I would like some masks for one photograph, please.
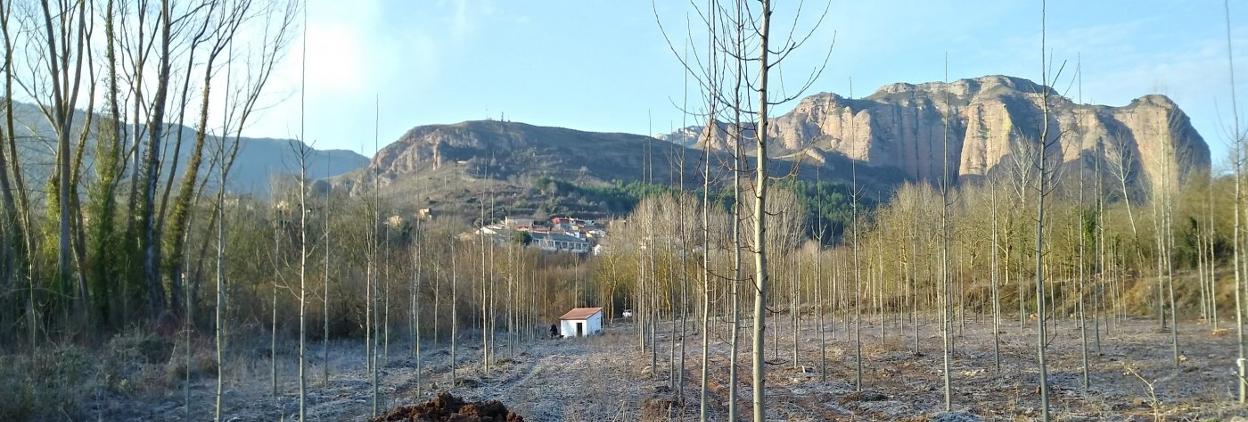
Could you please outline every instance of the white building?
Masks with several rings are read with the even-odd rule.
[[[599,307],[587,307],[585,308],[574,308],[569,311],[560,317],[560,334],[564,337],[580,337],[601,334],[603,330],[602,326],[603,318],[603,308]]]
[[[507,216],[504,220],[504,226],[511,228],[528,227],[532,227],[535,222],[533,218],[521,217],[517,217]]]
[[[550,252],[569,252],[581,254],[590,252],[591,247],[590,242],[578,237],[562,233],[549,233],[531,232],[530,235],[532,245],[542,250]]]

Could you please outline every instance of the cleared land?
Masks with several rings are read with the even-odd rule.
[[[1001,373],[995,372],[991,324],[986,320],[955,323],[954,414],[943,414],[940,323],[920,323],[920,353],[915,354],[911,326],[887,322],[887,336],[881,341],[878,322],[864,322],[861,332],[864,360],[863,389],[855,389],[855,347],[843,319],[827,323],[827,380],[821,380],[819,334],[813,321],[804,320],[799,333],[797,365],[792,361],[793,333],[783,314],[767,339],[768,420],[917,420],[977,417],[989,420],[1028,420],[1039,416],[1036,380],[1034,320],[1021,332],[1016,321],[1006,321],[1001,334]],[[594,338],[517,342],[513,355],[500,334],[497,361],[487,372],[480,367],[480,339],[465,338],[458,351],[458,385],[450,387],[448,344],[424,345],[419,383],[407,341],[392,341],[381,375],[382,409],[426,401],[445,389],[469,400],[498,400],[528,420],[544,421],[697,419],[701,336],[690,321],[685,352],[684,401],[673,387],[673,367],[679,368],[680,344],[676,342],[676,365],[669,364],[673,333],[680,334],[680,324],[661,323],[658,337],[657,370],[652,372],[650,351],[639,352],[635,327],[618,321],[606,335]],[[1058,321],[1049,349],[1053,410],[1060,420],[1152,420],[1155,415],[1174,420],[1219,419],[1248,415],[1248,408],[1234,404],[1234,331],[1210,332],[1208,325],[1188,323],[1180,325],[1181,366],[1172,364],[1169,332],[1158,332],[1155,320],[1128,320],[1101,333],[1099,354],[1091,326],[1088,331],[1091,389],[1082,389],[1079,329],[1074,321]],[[279,353],[279,396],[271,395],[268,353],[257,345],[235,345],[253,351],[250,358],[227,363],[226,414],[231,420],[274,420],[297,412],[294,345]],[[309,417],[314,420],[364,420],[371,410],[371,375],[365,372],[363,342],[331,342],[330,381],[321,382],[320,343],[311,348],[309,375]],[[167,381],[161,385],[126,389],[101,384],[83,404],[85,416],[106,420],[179,418],[185,413],[183,384]],[[725,420],[727,405],[727,345],[722,323],[712,325],[709,400],[711,420]],[[191,384],[194,419],[210,418],[215,381],[209,373],[197,374]],[[738,368],[742,383],[738,401],[743,416],[749,413],[748,331],[743,330]],[[130,368],[131,384],[160,371],[138,365]],[[176,347],[169,362],[186,359]]]

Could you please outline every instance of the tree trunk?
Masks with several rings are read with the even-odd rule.
[[[990,178],[989,183],[991,207],[991,223],[992,227],[990,261],[990,274],[992,309],[993,344],[994,356],[994,368],[997,376],[1000,377],[1001,367],[1000,340],[1000,300],[998,288],[998,276],[999,272],[997,255],[999,250],[998,235],[998,210],[996,200],[997,187],[994,179]]]
[[[941,302],[942,310],[943,370],[943,388],[946,412],[951,411],[952,407],[951,377],[950,366],[952,347],[951,302],[951,278],[949,272],[949,238],[950,234],[949,225],[949,199],[950,179],[948,166],[949,156],[949,119],[946,115],[943,119],[942,158],[942,167],[941,198],[942,202],[941,217],[941,270],[942,282],[941,286],[943,299]],[[948,58],[946,53],[945,62],[946,72],[946,81],[948,70]]]
[[[734,145],[733,156],[734,162],[732,215],[733,259],[733,274],[731,290],[731,316],[730,347],[728,367],[728,421],[738,421],[737,402],[738,393],[737,366],[737,358],[739,350],[740,315],[740,284],[743,280],[742,267],[742,235],[741,231],[742,177],[745,163],[742,148],[742,127],[740,117],[741,112],[740,87],[743,77],[744,63],[738,60],[737,73],[737,85],[734,91]],[[738,11],[737,46],[739,55],[744,53],[742,42],[744,24],[741,15],[741,0],[738,0]]]
[[[451,258],[450,262],[451,270],[451,314],[450,312],[451,324],[450,366],[451,378],[451,384],[449,388],[453,389],[457,385],[456,366],[458,327],[457,300],[457,269],[455,263],[455,240],[453,235],[450,239],[450,250]]]
[[[764,329],[768,281],[766,263],[766,199],[768,180],[767,168],[768,106],[768,79],[770,56],[768,48],[770,19],[772,11],[770,0],[761,0],[761,15],[759,31],[759,71],[758,94],[759,98],[758,119],[756,134],[756,174],[754,184],[754,194],[755,198],[753,211],[754,223],[753,229],[755,272],[755,294],[752,348],[752,374],[753,418],[754,422],[762,422],[766,419],[765,405]]]
[[[1042,0],[1041,20],[1042,82],[1042,128],[1039,143],[1038,165],[1039,175],[1037,182],[1035,273],[1035,280],[1037,311],[1037,361],[1039,368],[1039,380],[1042,420],[1047,422],[1050,418],[1046,358],[1045,351],[1047,338],[1046,334],[1044,270],[1044,227],[1047,168],[1046,152],[1049,139],[1049,103],[1048,72],[1045,45],[1045,26],[1047,3]]]
[[[224,322],[223,315],[224,289],[225,277],[224,273],[225,237],[225,227],[226,223],[224,211],[224,191],[226,176],[225,160],[221,160],[222,167],[219,173],[221,184],[217,197],[217,203],[218,223],[217,227],[216,278],[214,324],[215,351],[216,365],[216,379],[214,420],[218,422],[222,421],[223,377],[223,326]]]
[[[148,146],[145,152],[142,199],[139,220],[141,233],[140,244],[142,251],[143,271],[148,290],[149,311],[153,317],[159,316],[165,309],[164,289],[160,278],[161,236],[161,228],[155,222],[154,213],[156,209],[155,198],[161,167],[159,157],[163,136],[167,94],[170,76],[171,34],[172,20],[170,14],[170,0],[161,0],[159,68],[156,91],[147,122]]]
[[[299,298],[299,361],[298,366],[299,410],[299,420],[304,422],[306,413],[306,375],[305,371],[306,329],[307,253],[307,216],[308,212],[306,199],[307,189],[307,147],[301,140],[300,163],[299,199],[300,203],[300,250],[299,277],[300,281]]]

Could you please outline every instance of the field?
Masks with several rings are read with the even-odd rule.
[[[943,413],[941,340],[937,323],[920,321],[920,353],[915,353],[912,327],[888,320],[882,341],[878,322],[865,322],[861,330],[863,361],[862,390],[855,389],[855,346],[842,319],[827,322],[827,377],[821,378],[819,335],[813,321],[803,321],[798,342],[798,363],[792,362],[793,332],[781,317],[781,327],[767,336],[767,419],[795,421],[844,420],[1029,420],[1039,417],[1033,321],[1021,332],[1016,321],[1006,321],[1001,330],[1001,373],[995,371],[991,324],[986,319],[956,324],[952,367],[953,412]],[[407,341],[392,340],[380,377],[381,409],[424,401],[445,390],[472,400],[497,399],[530,421],[697,420],[701,337],[692,321],[687,325],[684,372],[679,374],[680,342],[672,343],[680,324],[660,324],[655,371],[650,366],[652,349],[641,354],[633,325],[617,321],[604,336],[581,339],[517,341],[513,350],[499,334],[494,363],[489,370],[482,369],[480,336],[465,337],[458,347],[457,385],[451,387],[448,345],[423,346],[419,378]],[[1089,327],[1090,389],[1082,388],[1079,329],[1074,321],[1059,321],[1049,347],[1052,411],[1058,420],[1203,420],[1248,415],[1248,408],[1234,404],[1234,332],[1211,333],[1208,325],[1188,323],[1180,325],[1181,366],[1174,367],[1168,335],[1149,320],[1126,320],[1101,334],[1099,354],[1093,330]],[[309,350],[309,418],[315,420],[365,420],[371,409],[371,375],[365,372],[363,342],[331,342],[329,383],[323,382],[319,342]],[[268,352],[227,365],[225,412],[227,420],[277,420],[297,413],[295,354],[289,346],[278,357],[278,396],[271,395]],[[180,418],[186,411],[183,385],[171,382],[166,388],[135,390],[124,394],[104,387],[83,403],[82,416],[100,420]],[[722,324],[712,325],[708,410],[711,421],[727,419],[727,339]],[[193,420],[210,418],[215,379],[203,374],[191,382]],[[738,367],[741,380],[738,403],[742,418],[750,414],[748,331],[743,331]],[[672,386],[683,380],[683,396]],[[171,360],[183,360],[174,350]]]

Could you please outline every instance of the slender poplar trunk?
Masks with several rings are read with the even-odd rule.
[[[1248,401],[1248,375],[1246,371],[1248,364],[1245,357],[1244,313],[1242,296],[1244,277],[1242,266],[1245,260],[1241,234],[1242,229],[1241,216],[1241,209],[1243,198],[1242,178],[1243,174],[1244,143],[1243,134],[1240,130],[1236,94],[1235,75],[1229,0],[1224,0],[1227,42],[1228,47],[1227,54],[1232,102],[1233,148],[1234,189],[1232,246],[1234,271],[1234,295],[1236,306],[1236,328],[1238,391],[1238,401],[1242,404]]]
[[[1047,422],[1050,418],[1046,357],[1045,352],[1047,338],[1046,334],[1044,270],[1044,226],[1047,171],[1047,145],[1049,141],[1049,96],[1047,60],[1047,52],[1045,48],[1045,27],[1047,3],[1042,0],[1041,20],[1042,80],[1042,128],[1038,148],[1038,168],[1036,218],[1035,280],[1037,311],[1037,361],[1039,368],[1039,379],[1042,419]]]
[[[759,70],[758,93],[759,97],[758,122],[756,132],[756,175],[754,183],[754,204],[753,215],[755,222],[753,227],[755,271],[755,294],[752,349],[752,375],[753,421],[762,422],[766,419],[765,403],[764,333],[768,278],[766,263],[766,198],[768,181],[767,164],[768,111],[769,107],[768,92],[768,74],[770,69],[769,30],[772,9],[770,0],[761,0],[761,14],[759,33]]]

